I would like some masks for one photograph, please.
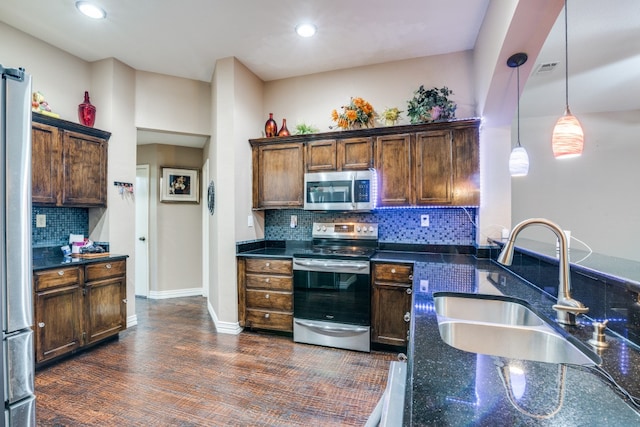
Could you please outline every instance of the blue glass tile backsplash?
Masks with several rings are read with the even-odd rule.
[[[478,208],[406,208],[404,209],[380,209],[367,213],[323,213],[307,211],[297,209],[275,210],[269,210],[265,212],[265,240],[311,240],[312,222],[343,222],[352,221],[379,224],[379,241],[383,243],[400,243],[446,245],[474,245],[475,239],[475,219]],[[424,214],[429,215],[429,227],[420,227],[420,217]],[[296,228],[290,228],[290,215],[296,215],[298,224]]]
[[[59,246],[64,244],[68,244],[69,234],[82,234],[86,237],[89,233],[88,212],[88,208],[32,207],[32,244],[33,248]],[[40,228],[36,228],[36,215],[41,214],[46,215],[46,227]]]

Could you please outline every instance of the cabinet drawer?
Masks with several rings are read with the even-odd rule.
[[[85,280],[86,282],[125,275],[126,269],[126,262],[122,259],[121,261],[101,262],[89,264],[85,266]]]
[[[247,310],[246,319],[246,326],[252,328],[258,328],[291,332],[293,331],[293,313],[280,313],[263,310]]]
[[[80,281],[80,272],[79,267],[75,267],[71,268],[63,268],[34,272],[34,287],[36,291],[40,291],[65,285],[76,284]]]
[[[292,260],[271,259],[246,258],[246,272],[279,274],[286,275],[292,275]]]
[[[259,308],[276,310],[291,311],[293,306],[292,299],[292,294],[287,292],[279,292],[256,290],[247,290],[246,296],[247,300],[246,304],[247,308]]]
[[[399,283],[407,283],[411,284],[413,280],[413,265],[397,264],[375,263],[374,266],[374,277],[376,281],[385,281]]]
[[[293,291],[293,283],[291,277],[257,274],[246,274],[246,288],[254,288],[274,290],[289,291]]]

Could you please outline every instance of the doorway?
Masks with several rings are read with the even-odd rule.
[[[136,190],[135,205],[135,234],[136,238],[135,247],[135,296],[149,297],[149,253],[148,249],[149,221],[149,164],[136,166],[136,181],[135,186]]]

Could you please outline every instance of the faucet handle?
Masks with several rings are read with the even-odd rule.
[[[588,312],[590,308],[586,307],[576,307],[564,305],[557,304],[553,304],[552,308],[557,311],[563,311],[570,312],[576,314],[584,314]]]

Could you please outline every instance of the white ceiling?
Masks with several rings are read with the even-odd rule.
[[[234,56],[265,81],[371,64],[473,49],[481,25],[490,0],[415,0],[356,2],[332,0],[171,0],[95,0],[107,10],[107,20],[92,21],[79,14],[74,6],[75,0],[1,0],[0,5],[0,20],[5,23],[89,62],[113,57],[136,69],[210,82],[216,59]],[[573,113],[640,109],[640,0],[571,0],[569,4],[569,37],[570,105]],[[521,116],[560,115],[564,107],[564,16],[562,12],[535,63],[531,77],[521,76],[522,82],[527,81],[521,101]],[[307,20],[317,25],[318,35],[310,39],[299,38],[294,31],[295,24]],[[559,62],[554,71],[543,75],[535,74],[538,64]],[[142,130],[141,139],[152,137]]]

